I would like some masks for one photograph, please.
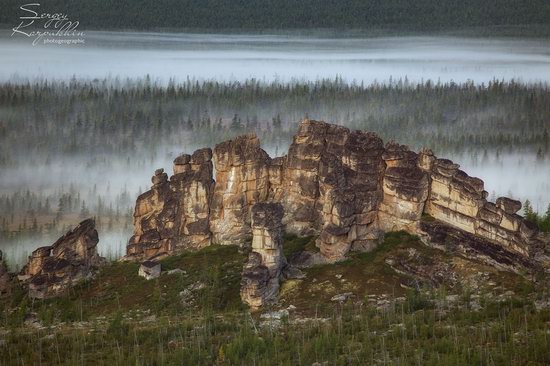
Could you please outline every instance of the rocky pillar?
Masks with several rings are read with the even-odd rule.
[[[212,151],[208,148],[204,148],[195,151],[192,155],[184,154],[177,157],[173,163],[173,174],[168,181],[168,176],[163,169],[158,169],[152,179],[153,187],[138,197],[135,208],[134,217],[134,235],[130,238],[125,259],[130,260],[140,260],[162,255],[168,255],[182,250],[200,248],[210,245],[210,205],[214,183],[213,178]]]
[[[252,247],[252,251],[246,264],[243,271],[241,287],[241,297],[243,301],[253,308],[258,308],[270,302],[276,300],[279,288],[279,283],[282,269],[286,262],[283,253],[282,225],[283,211],[282,205],[275,203],[260,203],[252,206],[252,230],[253,234]]]

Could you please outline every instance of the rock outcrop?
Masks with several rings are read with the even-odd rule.
[[[182,249],[195,248],[213,243],[241,245],[255,237],[251,208],[260,203],[276,203],[282,205],[282,221],[287,232],[303,235],[316,235],[322,261],[331,262],[343,259],[350,250],[372,250],[387,231],[403,230],[418,235],[428,244],[454,250],[509,270],[530,272],[549,267],[548,243],[531,224],[516,214],[522,204],[507,198],[500,198],[494,203],[488,202],[483,180],[469,176],[450,160],[439,159],[428,148],[417,153],[404,146],[390,141],[386,146],[376,134],[305,119],[301,124],[287,155],[271,159],[262,148],[256,135],[245,135],[217,145],[214,150],[213,159],[216,176],[214,184],[210,149],[202,149],[190,156],[184,154],[174,162],[174,175],[169,179],[161,169],[155,174],[153,188],[138,198],[135,216],[135,233],[128,246],[128,258],[145,259],[160,253],[170,254]],[[249,275],[265,279],[269,271],[264,268],[261,254],[252,254],[249,264]]]
[[[33,298],[48,298],[59,294],[80,281],[93,275],[93,271],[105,262],[104,258],[100,257],[97,252],[98,236],[93,219],[87,219],[58,239],[54,244],[36,249],[29,258],[28,262],[23,268],[18,277],[29,288],[29,296]]]
[[[419,156],[404,146],[392,142],[387,144],[383,157],[386,167],[383,177],[383,198],[379,208],[378,216],[379,220],[380,228],[386,232],[404,230],[410,232],[416,232],[423,213],[426,200],[429,194],[429,174],[421,168],[421,164],[419,164]]]
[[[275,300],[278,293],[280,280],[283,268],[287,264],[283,254],[282,223],[283,214],[284,214],[282,205],[275,203],[258,203],[252,207],[251,217],[252,217],[251,223],[253,236],[252,241],[252,250],[246,263],[242,274],[241,291],[241,299],[252,308],[258,308]]]
[[[485,251],[488,257],[498,260],[492,253],[496,253],[493,246],[505,254],[515,263],[519,264],[523,261],[527,260],[534,266],[533,260],[540,255],[545,245],[538,237],[536,228],[516,213],[521,209],[521,202],[502,197],[497,199],[496,204],[487,201],[488,194],[481,179],[468,176],[465,172],[459,169],[459,165],[445,159],[435,159],[432,168],[428,172],[430,176],[430,185],[429,194],[424,212],[439,221],[453,228],[448,231],[458,230],[469,234],[469,240],[463,242],[471,242],[473,247],[473,242],[494,244],[475,245],[478,250]],[[438,243],[431,227],[425,225],[418,233],[427,233],[427,242]]]

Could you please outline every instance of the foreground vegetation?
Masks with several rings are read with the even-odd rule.
[[[62,298],[30,302],[22,291],[16,291],[10,298],[0,301],[0,357],[2,364],[114,364],[159,365],[166,364],[219,365],[310,365],[316,362],[334,365],[393,364],[406,365],[527,365],[544,365],[550,363],[550,311],[544,290],[535,290],[531,284],[519,276],[493,271],[494,290],[507,295],[499,296],[482,288],[402,287],[403,277],[385,264],[385,259],[401,250],[422,252],[437,261],[450,260],[449,254],[425,247],[413,236],[402,233],[390,233],[375,252],[354,254],[346,261],[338,264],[317,266],[306,270],[307,279],[286,281],[281,288],[281,302],[272,308],[251,315],[239,300],[240,273],[245,256],[234,247],[208,247],[200,251],[167,258],[162,263],[164,271],[177,270],[149,282],[137,276],[137,263],[113,263],[103,268],[94,280],[82,284]],[[289,256],[301,250],[314,250],[314,239],[288,236],[285,241],[285,254]],[[330,301],[333,295],[346,290],[350,285],[356,295],[344,302]],[[473,262],[465,267],[473,273],[488,269]]]
[[[396,364],[405,365],[526,365],[545,365],[550,363],[549,340],[548,336],[550,317],[549,310],[538,311],[529,303],[518,301],[485,304],[484,310],[473,312],[467,309],[437,308],[417,304],[417,299],[410,297],[405,303],[395,304],[382,311],[366,306],[343,306],[322,318],[300,321],[292,315],[284,319],[277,329],[266,327],[258,329],[253,320],[244,313],[221,317],[206,313],[192,318],[171,318],[165,317],[139,322],[118,315],[108,322],[99,322],[81,326],[50,328],[38,330],[12,330],[4,336],[5,344],[0,348],[3,364],[115,364],[272,365],[310,365],[315,362],[327,362],[332,365]]]

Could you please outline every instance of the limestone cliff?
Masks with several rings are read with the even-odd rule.
[[[374,133],[356,131],[318,121],[303,120],[286,156],[271,159],[261,147],[256,135],[245,135],[217,145],[214,149],[213,160],[216,176],[213,180],[212,152],[208,149],[197,150],[192,156],[183,155],[174,161],[174,175],[170,178],[160,169],[153,178],[153,188],[138,198],[135,211],[135,232],[128,246],[128,258],[146,259],[156,255],[168,255],[183,249],[200,247],[212,243],[241,245],[255,237],[252,208],[259,203],[279,203],[283,209],[282,223],[285,231],[302,235],[315,235],[322,258],[328,262],[342,260],[350,250],[371,250],[386,231],[404,230],[418,235],[428,244],[459,252],[512,271],[536,271],[548,265],[548,243],[533,226],[516,213],[522,204],[507,198],[500,198],[494,203],[488,202],[483,180],[469,176],[451,161],[437,158],[428,148],[417,153],[392,141],[386,144]],[[250,268],[258,268],[262,262],[259,257],[250,259]]]

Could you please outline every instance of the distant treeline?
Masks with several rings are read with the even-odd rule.
[[[256,132],[267,146],[286,148],[297,127],[297,123],[306,116],[359,129],[377,132],[386,140],[394,139],[415,148],[427,146],[438,152],[462,152],[470,150],[523,151],[537,152],[543,159],[550,149],[550,90],[546,84],[527,85],[513,82],[495,81],[485,85],[445,83],[410,84],[405,80],[396,80],[387,84],[348,84],[339,79],[290,83],[266,83],[255,81],[224,83],[209,81],[200,82],[191,80],[178,84],[157,85],[146,78],[139,81],[45,82],[21,84],[0,83],[0,166],[15,166],[22,157],[35,163],[59,156],[106,154],[131,159],[140,151],[157,151],[159,146],[211,146],[218,142],[244,132]]]
[[[546,0],[342,0],[184,0],[152,0],[146,1],[124,0],[40,0],[42,11],[50,13],[66,12],[72,19],[79,20],[83,29],[122,29],[189,28],[214,30],[231,29],[261,30],[266,29],[392,29],[413,31],[454,29],[468,27],[513,26],[522,25],[550,25],[550,3]],[[15,25],[21,13],[19,6],[25,2],[18,0],[4,0],[0,8],[0,24]]]

